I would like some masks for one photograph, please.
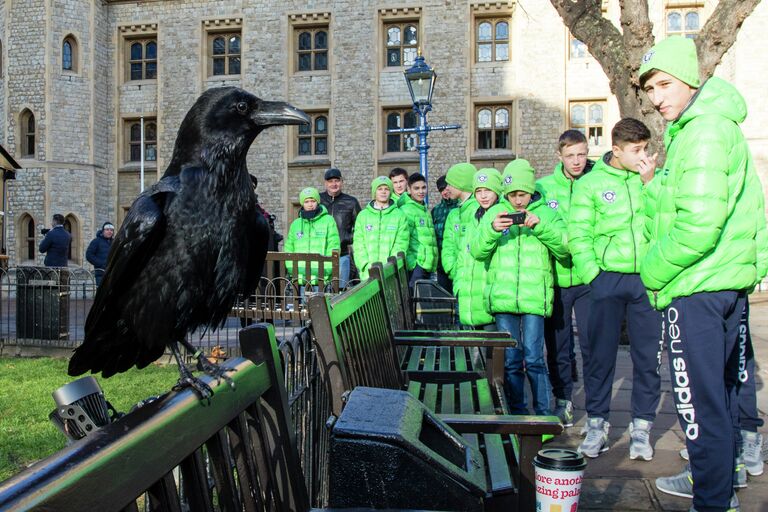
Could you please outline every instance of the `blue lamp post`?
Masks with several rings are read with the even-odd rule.
[[[434,70],[427,65],[420,51],[412,67],[404,71],[406,81],[413,104],[413,109],[419,116],[418,126],[411,128],[388,129],[386,133],[416,133],[418,137],[418,144],[420,172],[428,182],[428,164],[427,153],[430,146],[427,143],[427,135],[430,131],[437,130],[445,131],[461,128],[461,125],[456,124],[429,126],[426,117],[428,112],[432,110],[432,96],[437,75]],[[428,204],[428,194],[424,202]]]

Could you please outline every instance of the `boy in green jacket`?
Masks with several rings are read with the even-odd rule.
[[[427,191],[427,184],[423,174],[415,173],[408,178],[408,192],[401,197],[401,203],[399,207],[406,216],[411,226],[410,240],[406,258],[406,267],[410,274],[409,287],[413,287],[416,280],[423,279],[429,279],[432,273],[437,269],[437,245],[435,231],[431,216],[425,205],[425,199]]]
[[[554,260],[555,278],[553,315],[545,320],[545,341],[550,379],[556,403],[554,413],[566,427],[573,426],[573,407],[572,400],[573,384],[578,374],[574,352],[574,342],[572,317],[575,309],[582,360],[582,371],[587,365],[589,349],[588,334],[588,324],[591,302],[589,288],[577,274],[570,256],[562,261]],[[560,137],[558,143],[558,156],[560,160],[552,174],[538,180],[536,186],[549,207],[556,211],[567,224],[574,183],[592,169],[594,162],[588,159],[588,146],[586,136],[578,130],[566,130]]]
[[[568,255],[565,224],[556,212],[547,206],[540,193],[535,192],[535,172],[527,160],[517,159],[506,166],[503,176],[504,200],[487,211],[471,239],[469,250],[472,256],[486,265],[488,271],[483,292],[486,310],[495,317],[497,330],[510,332],[520,344],[515,348],[507,348],[505,352],[505,390],[511,414],[528,414],[524,384],[526,374],[531,387],[535,414],[543,415],[550,414],[550,387],[544,356],[544,318],[552,314],[553,280],[551,256],[562,259]],[[510,217],[510,213],[520,213],[522,224]]]
[[[452,282],[454,296],[458,296],[458,288],[461,283],[461,277],[459,272],[458,259],[461,250],[466,246],[467,224],[476,210],[477,203],[473,196],[472,180],[477,170],[471,163],[458,163],[449,168],[446,177],[446,189],[450,198],[459,201],[459,206],[450,211],[446,219],[443,237],[443,247],[441,261],[443,268]]]
[[[640,172],[654,172],[655,157],[649,157],[646,151],[651,135],[647,127],[637,119],[627,118],[618,122],[612,130],[612,151],[607,153],[598,161],[590,172],[575,183],[568,224],[569,244],[574,264],[580,278],[589,285],[592,301],[588,329],[590,346],[587,367],[584,374],[585,406],[588,416],[585,439],[578,448],[584,455],[594,458],[607,449],[608,419],[622,320],[627,319],[633,372],[631,401],[633,418],[630,427],[630,459],[652,460],[653,450],[649,438],[660,397],[660,378],[657,372],[657,357],[661,327],[661,315],[651,307],[639,274],[647,246],[642,230],[643,221],[642,184]]]
[[[335,221],[327,212],[324,206],[320,205],[320,198],[319,191],[312,187],[307,187],[300,192],[299,201],[302,207],[299,211],[298,218],[292,222],[284,244],[284,252],[289,253],[312,253],[330,257],[333,250],[340,250],[340,240],[338,231]],[[318,263],[313,261],[310,265],[310,276],[306,277],[306,262],[299,261],[297,274],[299,286],[318,286],[318,277],[323,281],[319,283],[323,287],[330,282],[332,269],[330,264],[325,264],[322,277],[318,276]],[[288,272],[295,270],[289,267]]]
[[[379,176],[372,181],[371,186],[372,201],[357,215],[353,237],[353,255],[355,263],[360,272],[361,281],[367,279],[370,266],[377,262],[385,262],[389,257],[408,250],[410,235],[410,227],[406,217],[391,198],[393,187],[391,180],[385,176]]]
[[[763,193],[748,145],[739,125],[748,115],[744,99],[732,85],[714,76],[701,85],[695,43],[687,38],[671,37],[659,42],[643,57],[639,72],[641,86],[664,119],[669,122],[664,137],[667,156],[663,170],[648,183],[646,233],[650,245],[642,265],[641,276],[655,307],[664,311],[666,328],[663,336],[667,344],[678,418],[685,434],[691,468],[674,477],[656,479],[659,491],[693,498],[693,510],[739,510],[733,487],[740,436],[737,406],[739,320],[745,305],[746,294],[763,274],[761,259],[765,220]]]

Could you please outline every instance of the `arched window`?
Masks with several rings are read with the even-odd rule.
[[[701,28],[700,23],[700,16],[698,8],[693,7],[688,9],[682,8],[671,8],[666,11],[666,28],[667,36],[674,35],[683,36],[689,38],[695,38]]]
[[[20,135],[19,152],[21,157],[30,158],[34,157],[35,153],[35,145],[36,127],[34,114],[28,109],[24,109],[20,116],[20,122],[19,131]]]
[[[600,147],[603,143],[603,138],[604,110],[605,104],[603,101],[597,102],[571,102],[570,107],[570,121],[569,128],[581,131],[588,139],[590,147]]]
[[[145,118],[144,125],[144,158],[145,162],[155,162],[157,159],[157,130],[154,118],[150,119]],[[129,162],[141,162],[141,125],[140,121],[133,121],[129,124],[128,131],[128,145],[129,149],[128,158]]]
[[[62,45],[62,70],[73,72],[78,72],[78,47],[76,39],[71,35],[64,38]]]
[[[128,46],[128,80],[152,80],[157,78],[157,42],[155,38],[148,38],[139,40],[131,40]]]
[[[36,243],[36,235],[35,222],[31,215],[25,213],[20,216],[18,227],[18,261],[27,261],[34,260],[35,258],[37,244]]]
[[[297,71],[320,71],[328,69],[328,27],[321,27],[319,28],[306,28],[296,31],[297,37],[296,43],[297,51]]]
[[[385,44],[385,62],[387,67],[411,66],[414,62],[417,55],[417,51],[419,44],[419,27],[417,21],[405,23],[389,23],[384,26]]]
[[[386,129],[413,128],[417,125],[416,115],[410,107],[405,109],[389,110],[384,110],[385,134],[385,152],[406,152],[417,151],[416,135],[413,133],[386,133]]]
[[[481,19],[476,21],[476,62],[509,61],[509,24],[507,20],[503,19]]]
[[[226,34],[213,34],[209,36],[209,75],[213,76],[220,75],[239,75],[241,72],[241,32]]]
[[[510,110],[509,106],[480,106],[476,113],[477,150],[498,149],[511,149],[510,138]]]
[[[79,246],[80,248],[80,233],[79,222],[73,214],[69,214],[65,217],[64,226],[63,224],[65,230],[70,233],[71,237],[70,244],[68,251],[68,260],[72,261],[77,264],[79,264],[81,260]]]
[[[315,155],[324,156],[328,154],[328,112],[310,113],[311,121],[310,125],[303,125],[298,128],[298,148],[297,152],[298,156],[308,156]]]

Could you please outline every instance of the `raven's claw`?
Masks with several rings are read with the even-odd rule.
[[[231,389],[235,389],[235,384],[233,380],[225,374],[228,372],[232,372],[236,371],[236,368],[225,368],[211,362],[205,356],[200,356],[198,359],[197,368],[206,374],[217,379],[217,384],[224,380],[229,385]]]
[[[185,388],[190,387],[197,393],[201,400],[207,400],[208,404],[210,404],[210,400],[214,393],[210,386],[201,380],[193,376],[187,367],[181,364],[179,371],[181,376],[172,390],[179,391]]]

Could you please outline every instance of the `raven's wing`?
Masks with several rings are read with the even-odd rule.
[[[166,204],[177,192],[179,184],[178,177],[169,177],[161,180],[134,202],[112,244],[104,277],[98,289],[85,324],[85,335],[83,344],[77,348],[69,362],[68,374],[74,376],[90,371],[95,373],[103,371],[104,377],[126,370],[135,364],[143,349],[130,331],[119,323],[121,297],[131,291],[131,284],[137,280],[140,273],[166,233],[166,220],[163,212]],[[160,346],[158,355],[152,361],[161,355],[164,347]]]

